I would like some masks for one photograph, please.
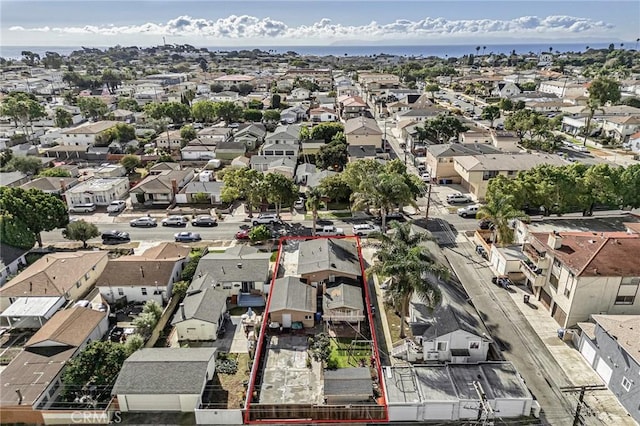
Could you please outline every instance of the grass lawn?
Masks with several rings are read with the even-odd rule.
[[[321,219],[329,219],[348,218],[352,217],[352,213],[350,212],[318,212],[318,218]],[[312,214],[308,213],[309,214],[305,214],[305,220],[311,220],[313,219]]]
[[[391,337],[392,343],[398,342],[401,338],[400,337],[400,316],[396,314],[395,309],[392,307],[385,304],[384,307],[386,315]],[[411,337],[411,331],[408,325],[405,323],[405,333],[407,337]]]
[[[353,348],[349,353],[349,347],[351,343],[352,339],[348,338],[338,338],[336,339],[331,339],[331,358],[335,359],[337,363],[337,368],[344,368],[360,366],[360,360],[364,360],[365,365],[369,365],[371,354],[371,345],[368,343],[360,343],[358,348]]]

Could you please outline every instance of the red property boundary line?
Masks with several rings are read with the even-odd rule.
[[[260,338],[255,352],[256,356],[252,367],[250,380],[247,393],[247,401],[244,416],[244,424],[298,424],[321,423],[387,423],[389,420],[388,407],[386,403],[385,389],[382,383],[383,378],[377,339],[373,325],[371,309],[371,301],[369,293],[369,283],[365,272],[364,259],[362,255],[362,248],[360,242],[360,238],[356,236],[337,236],[327,237],[323,236],[305,237],[292,236],[290,237],[280,237],[279,242],[278,255],[276,261],[276,265],[271,282],[269,294],[263,317],[260,332]],[[308,419],[280,419],[250,420],[250,408],[261,357],[262,348],[264,343],[266,327],[268,326],[267,321],[273,290],[278,274],[283,248],[283,244],[290,240],[299,240],[304,241],[314,239],[348,239],[355,238],[358,256],[360,265],[365,296],[366,309],[369,321],[370,332],[373,340],[376,368],[378,375],[379,388],[381,393],[385,415],[383,419],[376,420],[366,419],[340,420],[318,420],[310,422]]]

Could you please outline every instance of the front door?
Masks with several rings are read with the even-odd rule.
[[[284,314],[283,312],[282,316],[282,320],[283,322],[282,326],[285,328],[290,328],[292,324],[292,319],[291,314]]]

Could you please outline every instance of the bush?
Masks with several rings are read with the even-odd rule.
[[[224,359],[219,362],[216,366],[217,372],[220,374],[226,374],[233,375],[237,373],[238,369],[238,362],[234,359]]]

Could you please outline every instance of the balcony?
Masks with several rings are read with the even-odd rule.
[[[532,286],[536,287],[540,287],[544,285],[545,281],[545,277],[546,276],[542,275],[543,271],[542,269],[535,266],[530,262],[525,261],[521,261],[520,269],[528,280],[531,282]]]
[[[527,256],[533,266],[534,271],[537,268],[543,270],[549,269],[550,264],[550,258],[546,254],[546,252],[541,252],[539,251],[529,243],[525,243],[522,249],[523,253]]]

